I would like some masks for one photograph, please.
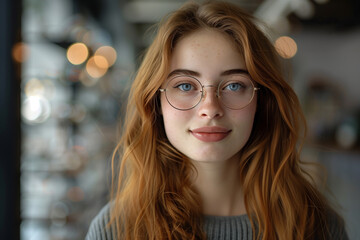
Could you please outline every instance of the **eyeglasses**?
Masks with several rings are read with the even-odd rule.
[[[218,85],[202,85],[198,79],[192,76],[182,75],[175,76],[169,80],[164,88],[159,89],[160,92],[164,93],[169,104],[176,109],[186,111],[184,110],[189,110],[197,106],[204,97],[205,93],[204,88],[207,87],[216,88],[216,95],[222,104],[228,108],[235,110],[238,110],[246,107],[251,102],[254,97],[255,93],[260,88],[256,88],[247,74],[237,74],[235,75],[228,76],[222,80]]]

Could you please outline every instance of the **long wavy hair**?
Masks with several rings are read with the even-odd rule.
[[[284,79],[279,59],[272,43],[258,27],[256,19],[230,3],[220,2],[209,2],[201,4],[188,3],[162,21],[153,42],[146,53],[131,88],[123,130],[121,139],[114,152],[112,165],[113,181],[111,198],[113,202],[110,224],[114,224],[120,239],[206,239],[202,226],[201,199],[191,183],[191,174],[194,168],[190,160],[170,144],[165,134],[163,120],[160,112],[159,95],[158,89],[165,80],[169,71],[170,57],[175,46],[180,39],[195,31],[205,28],[214,29],[228,35],[235,41],[239,51],[244,57],[246,66],[252,79],[261,89],[257,97],[257,110],[251,135],[247,143],[241,150],[241,159],[239,159],[239,173],[244,194],[246,210],[252,225],[254,238],[271,239],[326,239],[328,232],[325,212],[330,208],[325,199],[307,178],[306,173],[301,167],[298,148],[299,139],[303,138],[305,130],[305,122],[296,94]]]

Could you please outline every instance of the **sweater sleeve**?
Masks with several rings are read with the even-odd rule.
[[[108,225],[110,218],[110,211],[111,209],[110,204],[106,204],[98,214],[92,221],[85,239],[88,240],[111,240],[116,239],[114,227],[112,226],[108,226]]]

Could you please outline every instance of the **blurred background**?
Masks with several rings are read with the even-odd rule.
[[[41,240],[72,240],[84,238],[91,220],[108,200],[111,155],[118,138],[118,124],[124,113],[127,93],[141,56],[144,50],[152,40],[153,32],[147,30],[166,14],[182,5],[184,1],[152,0],[0,0],[0,101],[1,110],[0,127],[0,226],[2,239]],[[309,131],[303,153],[303,160],[321,163],[322,167],[310,168],[314,176],[345,219],[350,239],[360,239],[360,43],[360,2],[356,0],[232,0],[237,4],[255,15],[270,26],[269,34],[283,59],[290,82],[298,94],[307,118]]]

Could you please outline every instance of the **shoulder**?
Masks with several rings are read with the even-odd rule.
[[[115,232],[112,226],[108,226],[108,224],[110,220],[110,214],[112,206],[112,204],[108,203],[108,204],[104,206],[91,222],[88,232],[85,239],[88,240],[97,240],[108,239],[106,240],[112,239],[116,239],[115,236]]]
[[[349,239],[346,231],[345,224],[345,223],[342,217],[332,209],[329,209],[327,213],[327,221],[329,236],[330,234],[329,239],[336,239],[343,240],[347,240]]]

